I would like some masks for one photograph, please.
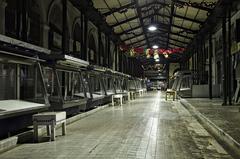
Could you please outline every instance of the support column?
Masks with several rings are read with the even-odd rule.
[[[226,10],[224,10],[224,14],[222,20],[222,28],[223,44],[222,56],[223,60],[223,77],[222,75],[223,81],[223,104],[221,105],[227,105],[227,65],[226,67],[227,62],[226,57],[227,59],[227,49],[226,34]]]
[[[101,59],[103,55],[101,55],[105,53],[100,51],[102,50],[100,49],[104,49],[102,48],[101,47],[102,43],[101,36],[101,31],[99,26],[98,31],[98,47],[97,45],[98,49],[97,54],[98,54],[97,58],[98,56],[97,60],[97,64],[101,66],[103,64],[104,66],[103,62],[101,65]]]
[[[42,38],[42,46],[45,48],[49,48],[49,34],[50,26],[49,28],[48,24],[42,24],[42,31],[43,29]]]
[[[88,19],[86,15],[86,14],[85,12],[84,19],[84,48],[83,46],[84,50],[83,48],[84,55],[83,56],[84,58],[83,59],[87,61],[89,61],[88,58]]]
[[[213,47],[212,38],[212,34],[210,34],[209,37],[209,99],[212,99],[212,61]]]
[[[67,22],[67,0],[62,0],[62,9],[63,7],[62,14],[62,20],[63,18],[62,25],[62,53],[65,54],[68,52],[68,37],[67,33],[68,29]]]
[[[107,54],[108,58],[108,62],[107,60],[108,66],[107,64],[108,68],[112,69],[111,64],[112,66],[111,53],[111,48],[110,44],[111,46],[110,39],[111,38],[107,37],[108,41],[107,42],[108,48],[107,46],[107,50],[108,56]]]
[[[0,18],[1,16],[0,23],[0,34],[5,34],[5,9],[7,5],[6,0],[0,0]]]
[[[81,49],[80,58],[83,59],[84,59],[84,52],[85,54],[84,47],[84,26],[83,28],[84,24],[84,17],[81,11]]]
[[[232,69],[231,56],[232,58],[231,53],[231,44],[232,46],[231,37],[231,5],[229,5],[228,12],[228,72],[227,70],[228,74],[228,91],[229,105],[232,105],[232,86],[231,81],[232,83],[231,79],[232,81],[232,71],[231,67]]]
[[[28,11],[29,13],[28,9],[29,7],[28,4],[29,6],[29,1],[27,0],[22,0],[22,27],[21,34],[22,40],[27,42],[28,40]]]

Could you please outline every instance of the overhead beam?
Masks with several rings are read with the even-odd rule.
[[[134,6],[135,6],[136,3],[132,2],[132,3],[127,4],[118,8],[112,8],[109,12],[103,13],[103,16],[108,16],[116,12],[120,12],[121,10],[130,8]],[[167,6],[169,5],[162,2],[154,1],[155,2],[148,3],[144,5],[140,6],[137,7],[141,9],[142,8],[148,7],[152,5],[158,5]]]
[[[126,30],[122,32],[116,34],[120,36],[129,32],[133,31],[142,27],[140,24],[139,26]]]
[[[123,40],[121,41],[126,41],[131,40],[140,36],[143,36],[144,34],[145,33],[141,33],[134,36]]]
[[[176,44],[170,43],[168,44],[178,47],[182,48],[184,47]],[[135,47],[139,47],[147,45],[145,42],[144,44],[142,44]],[[161,43],[164,41],[159,41],[161,42],[157,44],[163,45],[167,45],[165,43]],[[152,42],[154,41],[149,41]]]
[[[147,35],[144,25],[144,23],[142,17],[142,11],[139,7],[138,0],[134,0],[134,1],[136,5],[137,13],[139,17],[141,26],[142,26],[142,29],[146,39],[148,46],[149,48],[150,46]]]
[[[173,38],[169,37],[169,41],[170,40],[184,44],[190,44],[188,42],[184,42]]]
[[[136,19],[140,17],[138,16],[134,16],[134,17],[127,19],[112,25],[109,26],[114,27],[115,27],[123,24]],[[149,15],[141,18],[144,19],[154,16],[153,15],[153,14]]]
[[[120,36],[122,36],[120,35],[127,34],[129,32],[131,32],[138,29],[142,27],[142,26],[139,25],[139,26],[129,29],[119,33],[116,34]],[[172,26],[186,31],[192,32],[194,34],[198,32],[197,30],[193,30],[180,26],[173,24],[172,25]],[[168,26],[168,24],[166,24],[158,22],[159,26],[160,25]],[[146,27],[148,26],[143,26]]]
[[[179,1],[180,0],[175,0],[175,3],[185,6],[186,6],[198,9],[203,10],[209,12],[213,10],[210,8],[204,7],[200,5],[198,5],[194,3],[190,4],[192,5],[187,5],[187,2]]]
[[[138,18],[138,16],[134,16],[134,17],[121,21],[115,24],[109,26],[113,27],[113,28],[126,23],[130,21],[134,20]]]
[[[127,9],[135,5],[136,4],[132,2],[132,3],[127,4],[118,8],[112,8],[109,12],[103,13],[103,17],[104,15],[105,17],[110,15],[116,12],[119,12],[123,10],[123,9]]]
[[[168,31],[169,29],[168,33],[167,42],[166,49],[167,49],[169,44],[169,40],[170,34],[172,27],[173,16],[175,8],[174,5],[175,5],[174,1],[172,1],[171,6],[171,13],[169,25],[169,27]]]
[[[202,25],[204,22],[199,20],[190,18],[183,16],[175,14],[173,14],[173,16],[178,18],[186,20],[191,21],[195,23],[198,23]]]
[[[190,44],[188,42],[184,42],[174,38],[169,37],[169,41],[170,40],[175,41],[173,42],[178,42],[184,44]],[[149,38],[159,37],[158,35],[154,35],[154,36],[148,38],[151,39]],[[162,36],[160,37],[168,38],[167,36]],[[171,33],[170,32],[170,34],[171,34]]]
[[[140,43],[144,41],[146,41],[145,37],[144,39],[138,41],[128,44],[129,45],[134,45],[138,43]]]
[[[181,47],[185,47],[183,46],[169,42],[170,46],[171,45],[177,46],[183,48]],[[166,41],[161,40],[163,39],[156,38],[158,39],[154,39],[159,41],[162,42],[168,42]]]
[[[170,30],[170,34],[182,37],[182,38],[186,38],[187,39],[192,40],[193,38],[183,35],[179,34],[180,33],[175,33],[171,31]],[[145,34],[142,33],[138,34],[132,37],[125,39],[121,40],[123,41],[127,41],[138,37],[143,35]],[[161,32],[166,33],[168,32],[165,30],[160,30]],[[160,33],[154,35],[157,36],[157,35],[160,36],[158,35],[162,33]],[[171,39],[173,39],[172,37]]]

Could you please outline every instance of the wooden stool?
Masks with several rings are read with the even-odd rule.
[[[122,107],[123,101],[123,95],[121,94],[115,94],[117,95],[112,95],[112,106],[114,106],[114,101],[115,99],[119,99],[120,100],[120,104]]]
[[[143,96],[144,91],[145,90],[141,89],[139,91],[139,96]]]
[[[130,99],[133,100],[136,98],[136,93],[134,91],[130,91]]]
[[[41,113],[33,115],[33,119],[34,137],[34,141],[38,142],[38,126],[41,125],[45,125],[47,129],[47,135],[50,136],[52,141],[56,140],[55,139],[56,133],[55,129],[57,124],[62,124],[62,135],[66,135],[66,112],[43,112],[45,113]]]
[[[165,99],[167,102],[167,96],[170,95],[171,97],[171,94],[173,98],[173,102],[177,97],[177,92],[176,91],[171,89],[167,89]]]

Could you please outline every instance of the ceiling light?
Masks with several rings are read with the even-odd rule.
[[[148,27],[148,30],[151,31],[156,31],[157,29],[157,27],[153,25],[152,25]]]
[[[158,45],[153,45],[152,48],[154,49],[158,49]]]

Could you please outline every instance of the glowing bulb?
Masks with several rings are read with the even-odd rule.
[[[158,45],[153,45],[152,48],[154,49],[158,49]]]
[[[148,27],[148,30],[151,31],[156,31],[157,29],[157,27],[152,25]]]

